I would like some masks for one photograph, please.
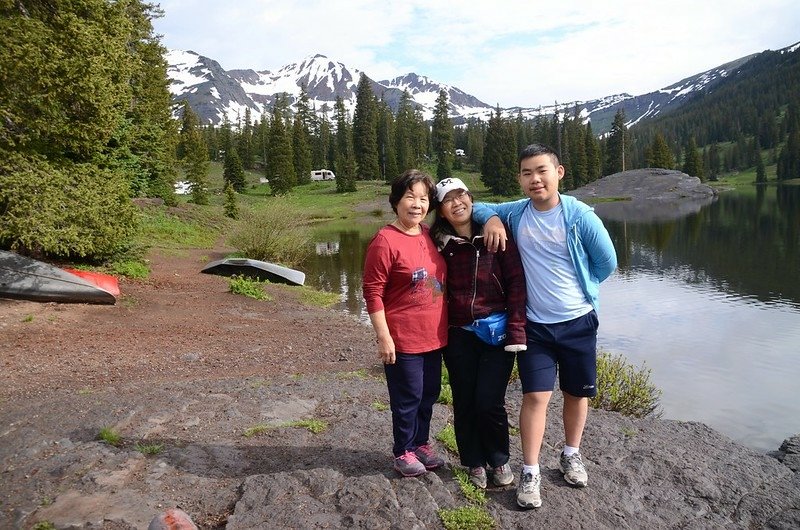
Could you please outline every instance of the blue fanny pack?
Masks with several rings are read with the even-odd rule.
[[[484,318],[475,320],[471,325],[463,326],[463,329],[472,331],[484,342],[491,345],[502,345],[506,338],[507,312],[495,312]]]

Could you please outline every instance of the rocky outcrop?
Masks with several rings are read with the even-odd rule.
[[[697,178],[678,171],[653,168],[646,168],[615,173],[567,193],[592,205],[600,216],[605,219],[624,221],[660,221],[680,218],[695,213],[716,199],[716,190],[703,183]]]
[[[0,494],[0,528],[30,528],[38,521],[50,521],[58,528],[145,528],[155,516],[174,506],[186,512],[199,528],[257,529],[270,528],[441,528],[437,511],[467,505],[452,472],[459,460],[452,454],[446,467],[418,478],[401,478],[390,468],[391,420],[379,366],[367,372],[261,380],[180,381],[146,387],[120,385],[89,395],[56,392],[0,409],[0,466],[3,488]],[[800,435],[789,439],[774,453],[761,454],[736,443],[701,423],[631,418],[604,411],[591,411],[582,447],[589,474],[589,487],[575,490],[564,483],[556,463],[562,440],[559,399],[553,399],[541,460],[543,508],[523,512],[516,507],[514,487],[488,490],[486,509],[500,528],[800,528]],[[449,406],[436,404],[432,432],[437,433],[453,420]],[[522,396],[517,381],[508,390],[508,410],[515,424]],[[95,440],[103,426],[111,427],[124,438],[118,448]],[[519,440],[513,437],[511,466],[518,473],[521,463]],[[328,426],[315,435],[296,421],[313,419]],[[149,456],[145,447],[161,447]],[[51,404],[46,408],[36,401],[45,399]]]

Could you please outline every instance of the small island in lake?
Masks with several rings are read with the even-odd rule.
[[[690,176],[680,171],[655,168],[646,168],[624,171],[610,175],[567,193],[593,206],[598,214],[605,219],[623,221],[658,221],[676,219],[695,213],[716,199],[717,190],[701,182],[700,178]]]

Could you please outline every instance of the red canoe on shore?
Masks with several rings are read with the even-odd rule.
[[[75,274],[49,264],[11,252],[0,250],[0,298],[7,298],[47,302],[109,304],[115,304],[119,289],[115,277],[104,274],[113,280],[113,286],[108,278],[94,278],[100,285]],[[91,273],[91,275],[101,275],[101,273]],[[89,271],[80,271],[82,274]]]

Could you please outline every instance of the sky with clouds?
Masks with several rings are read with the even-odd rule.
[[[413,72],[458,88],[491,105],[528,107],[591,99],[624,92],[637,95],[657,90],[685,78],[755,52],[780,49],[800,41],[800,3],[796,0],[678,0],[666,1],[628,0],[543,2],[539,0],[469,2],[446,0],[238,0],[233,2],[202,0],[156,0],[165,14],[153,24],[167,49],[191,50],[219,62],[224,69],[274,70],[319,53],[380,81]]]

